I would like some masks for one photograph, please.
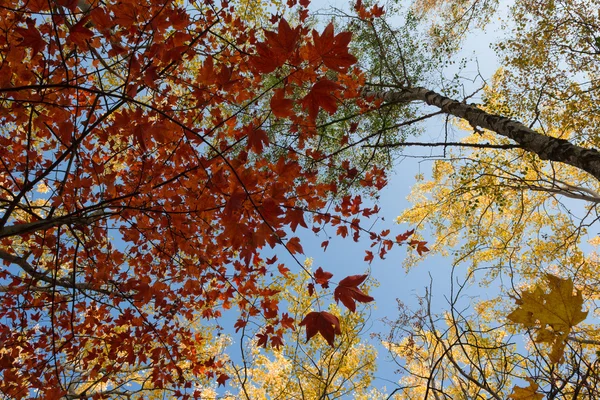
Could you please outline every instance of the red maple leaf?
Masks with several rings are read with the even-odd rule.
[[[268,343],[269,337],[269,335],[265,333],[258,333],[256,336],[258,340],[257,341],[257,345],[260,347],[266,347]]]
[[[319,332],[329,345],[333,347],[334,338],[336,334],[341,334],[340,323],[337,317],[327,312],[324,311],[320,312],[312,312],[305,316],[299,326],[306,326],[306,330],[307,342]]]
[[[242,208],[243,203],[247,196],[246,192],[242,189],[238,189],[231,194],[224,209],[223,213],[228,216],[232,216],[234,212]]]
[[[384,13],[384,11],[383,6],[379,6],[375,5],[371,8],[371,13],[373,16],[374,17],[381,17]]]
[[[336,231],[336,234],[344,238],[348,235],[348,230],[347,226],[339,225]]]
[[[269,73],[273,71],[284,64],[295,50],[300,36],[300,26],[292,29],[284,18],[279,19],[278,32],[268,31],[264,31],[266,42],[256,43],[256,49],[257,53],[251,62],[257,72],[264,73]]]
[[[220,374],[218,378],[217,379],[218,386],[222,386],[221,385],[225,386],[226,381],[229,379],[230,379],[228,375],[224,374]]]
[[[320,266],[315,272],[314,274],[314,278],[316,283],[321,285],[324,288],[328,288],[329,281],[333,275],[332,273],[324,271]]]
[[[291,117],[295,115],[293,108],[294,102],[290,99],[285,99],[284,89],[276,89],[270,103],[272,112],[276,117],[280,118],[284,118]]]
[[[305,228],[309,228],[308,227],[304,219],[304,211],[299,208],[289,208],[286,213],[284,220],[285,223],[289,223],[291,229],[294,233],[299,225]]]
[[[414,234],[414,229],[412,230],[407,231],[404,233],[396,236],[396,241],[397,243],[401,243],[407,240],[410,236]]]
[[[39,31],[35,26],[35,21],[29,18],[26,21],[28,28],[16,27],[14,28],[17,33],[22,36],[23,39],[19,45],[22,46],[31,48],[32,55],[36,55],[39,51],[40,52],[46,47],[46,43],[43,39]]]
[[[366,275],[355,275],[349,276],[340,281],[334,292],[334,298],[337,302],[341,301],[347,308],[353,312],[356,310],[356,301],[366,303],[374,300],[374,298],[363,293],[358,287],[369,276],[365,274]]]
[[[320,56],[325,66],[338,72],[346,72],[349,67],[357,62],[357,58],[348,53],[348,45],[352,36],[352,32],[344,32],[334,35],[334,28],[331,22],[325,29],[321,35],[314,30],[312,31],[314,46],[313,51],[315,56]]]
[[[287,273],[291,270],[284,266],[284,264],[279,264],[278,266],[278,270],[282,275],[287,276]]]
[[[324,78],[314,84],[310,91],[302,100],[302,106],[308,110],[310,119],[314,122],[318,114],[319,108],[326,110],[329,114],[333,114],[337,109],[337,99],[333,94],[333,92],[343,88],[342,86],[326,78]]]
[[[253,129],[249,131],[247,136],[248,138],[248,148],[254,150],[254,152],[258,154],[262,153],[263,147],[269,144],[269,139],[266,132],[262,129]]]
[[[416,250],[419,255],[421,255],[426,252],[430,251],[426,246],[426,241],[411,240],[408,244]]]
[[[287,241],[286,246],[289,251],[293,254],[297,253],[304,254],[303,249],[300,243],[300,239],[297,237],[292,237]]]
[[[283,313],[281,317],[281,321],[280,322],[282,327],[293,330],[295,330],[294,322],[295,324],[295,322],[293,318],[289,317],[288,313]]]
[[[271,346],[277,349],[283,345],[283,341],[281,337],[276,335],[275,335],[271,337]]]
[[[74,42],[77,46],[81,48],[86,46],[86,41],[92,38],[94,35],[93,31],[92,31],[85,26],[89,20],[89,15],[83,18],[70,28],[70,34],[69,36],[70,40]]]
[[[270,31],[265,31],[266,42],[269,43],[271,50],[278,55],[289,56],[295,49],[300,36],[300,26],[292,29],[288,23],[283,17],[279,21],[277,33]]]
[[[235,330],[236,334],[240,329],[244,328],[247,324],[247,321],[243,319],[238,319],[234,325]]]

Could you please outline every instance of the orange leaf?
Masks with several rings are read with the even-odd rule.
[[[285,264],[279,264],[278,266],[278,270],[282,275],[286,276],[290,269],[289,269],[283,265]]]
[[[379,6],[375,5],[371,8],[371,15],[374,17],[381,17],[384,13],[384,11],[383,6]]]
[[[287,241],[286,246],[289,251],[293,254],[297,253],[304,254],[303,249],[300,243],[300,239],[297,237],[292,237]]]

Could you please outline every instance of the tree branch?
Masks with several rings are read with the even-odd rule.
[[[486,148],[501,149],[506,149],[521,148],[521,146],[516,144],[500,144],[500,145],[485,143],[473,143],[451,142],[398,142],[396,143],[381,144],[369,145],[364,145],[363,147],[387,148],[398,147],[411,146],[434,147],[444,147],[448,146],[459,147]]]
[[[74,283],[65,279],[54,278],[36,270],[25,258],[14,255],[0,249],[0,259],[19,266],[26,273],[33,278],[51,285],[54,287],[57,286],[71,289],[86,290],[90,290],[108,295],[116,294],[115,292],[84,283]],[[39,288],[45,291],[49,288]]]
[[[390,103],[405,103],[419,101],[438,108],[450,115],[466,120],[474,127],[480,127],[494,132],[500,135],[511,139],[518,143],[524,150],[537,154],[540,159],[559,162],[570,165],[587,172],[600,181],[600,152],[595,149],[585,148],[574,144],[564,139],[543,135],[529,128],[520,122],[504,117],[488,113],[472,105],[453,100],[423,87],[406,87],[391,91],[382,92],[365,90],[362,94],[366,97],[378,98]]]
[[[98,210],[87,216],[74,215],[72,214],[23,224],[17,224],[5,227],[0,230],[0,238],[23,235],[29,233],[41,230],[45,230],[62,225],[69,224],[73,224],[88,225],[108,215],[108,214],[101,210]]]

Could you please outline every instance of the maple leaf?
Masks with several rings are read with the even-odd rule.
[[[247,324],[247,320],[242,319],[238,319],[234,325],[235,330],[236,334],[240,329],[244,328]]]
[[[293,254],[297,253],[304,254],[303,249],[300,243],[300,239],[297,237],[292,237],[287,241],[286,246],[289,251]]]
[[[267,136],[267,132],[263,129],[253,129],[248,132],[248,148],[254,150],[254,152],[258,154],[262,153],[264,147],[269,144],[269,136]]]
[[[401,243],[407,240],[410,236],[414,234],[414,229],[412,230],[407,231],[404,233],[396,236],[396,241],[397,243]]]
[[[232,193],[228,200],[223,212],[226,216],[231,216],[234,211],[241,209],[245,199],[246,199],[247,195],[245,191],[241,189],[239,189]]]
[[[427,242],[426,241],[412,240],[407,244],[415,249],[420,256],[424,253],[429,251],[429,249],[425,246]]]
[[[324,288],[328,288],[329,281],[333,275],[332,273],[324,271],[320,266],[315,272],[314,274],[314,278],[316,283],[321,285]]]
[[[255,44],[257,53],[251,62],[256,71],[262,73],[270,73],[284,64],[295,50],[300,36],[300,26],[292,29],[285,19],[280,18],[277,32],[264,30],[265,42]]]
[[[258,333],[256,336],[258,340],[257,341],[257,346],[262,347],[266,347],[268,343],[269,337],[269,335],[265,333]]]
[[[276,255],[271,258],[267,258],[265,262],[267,265],[271,265],[275,263],[277,261],[277,257]]]
[[[86,16],[79,21],[70,28],[70,34],[69,36],[70,40],[74,42],[77,46],[81,48],[86,46],[86,41],[92,38],[94,35],[93,31],[86,27],[86,25],[89,20],[89,16]]]
[[[293,29],[292,29],[287,21],[283,17],[279,21],[277,33],[270,31],[265,31],[265,37],[270,46],[270,48],[275,54],[284,56],[287,58],[296,48],[300,35],[300,25]]]
[[[342,225],[339,225],[336,230],[336,234],[344,238],[348,235],[348,229],[346,226]]]
[[[371,15],[374,17],[381,17],[384,13],[384,11],[383,6],[374,5],[371,9]]]
[[[224,374],[220,374],[217,379],[218,386],[222,386],[221,385],[225,386],[226,381],[229,379],[230,379],[228,375]]]
[[[332,115],[337,109],[337,99],[333,94],[335,91],[343,88],[342,86],[326,78],[324,78],[315,83],[307,95],[302,99],[301,103],[304,108],[308,110],[309,114],[309,118],[313,121],[315,121],[318,114],[319,109],[322,108]]]
[[[22,36],[23,39],[19,45],[22,46],[31,48],[32,54],[33,56],[40,52],[45,48],[46,44],[41,35],[39,31],[35,26],[35,21],[30,18],[29,17],[26,21],[28,28],[16,27],[14,28],[17,33]]]
[[[278,266],[278,270],[282,275],[287,276],[287,273],[291,270],[284,266],[284,264],[279,264]]]
[[[290,99],[286,99],[284,93],[284,89],[276,89],[270,103],[271,109],[274,115],[279,118],[286,118],[291,117],[295,115],[293,108],[294,102]]]
[[[283,341],[281,337],[276,335],[275,335],[271,337],[271,346],[277,349],[278,349],[283,345]]]
[[[357,287],[364,282],[368,275],[354,275],[346,277],[339,282],[334,292],[334,298],[337,302],[341,301],[347,308],[353,312],[356,310],[356,301],[366,303],[374,300],[374,298],[364,293]]]
[[[302,326],[306,326],[306,343],[319,332],[329,345],[333,347],[334,340],[336,334],[341,334],[341,331],[339,319],[335,316],[325,311],[319,312],[311,312],[307,315],[305,317],[299,325]]]
[[[589,312],[581,310],[583,303],[582,293],[578,290],[573,296],[573,279],[563,279],[547,273],[546,278],[550,290],[547,294],[538,284],[533,291],[523,291],[520,298],[515,300],[518,307],[506,316],[510,321],[521,324],[528,328],[534,328],[538,331],[534,340],[539,343],[549,343],[552,349],[549,355],[551,362],[558,363],[562,357],[567,338],[573,327],[584,320]]]
[[[309,228],[308,227],[304,219],[304,210],[297,208],[288,208],[284,221],[284,222],[289,223],[291,229],[294,233],[299,225],[305,228]]]
[[[346,72],[349,67],[357,62],[357,58],[348,53],[348,45],[352,36],[352,32],[342,32],[334,36],[334,27],[332,22],[325,29],[321,35],[315,30],[312,31],[314,46],[313,51],[319,56],[327,67],[338,72]]]
[[[512,393],[508,397],[509,399],[518,400],[540,400],[544,399],[544,395],[537,392],[539,386],[533,379],[529,378],[524,379],[529,382],[529,386],[524,388],[515,385]]]
[[[295,331],[295,327],[294,324],[295,322],[293,318],[289,317],[288,313],[283,313],[281,317],[281,321],[280,322],[282,327]]]

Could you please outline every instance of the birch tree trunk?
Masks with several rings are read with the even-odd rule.
[[[364,96],[379,98],[389,103],[423,102],[427,104],[438,108],[447,114],[466,120],[474,127],[478,127],[486,129],[513,140],[524,150],[537,154],[540,159],[561,162],[586,171],[600,181],[600,153],[597,149],[586,148],[573,144],[567,140],[544,135],[539,133],[519,122],[505,117],[488,113],[472,105],[454,100],[423,87],[407,87],[386,92],[370,91],[365,91]]]

